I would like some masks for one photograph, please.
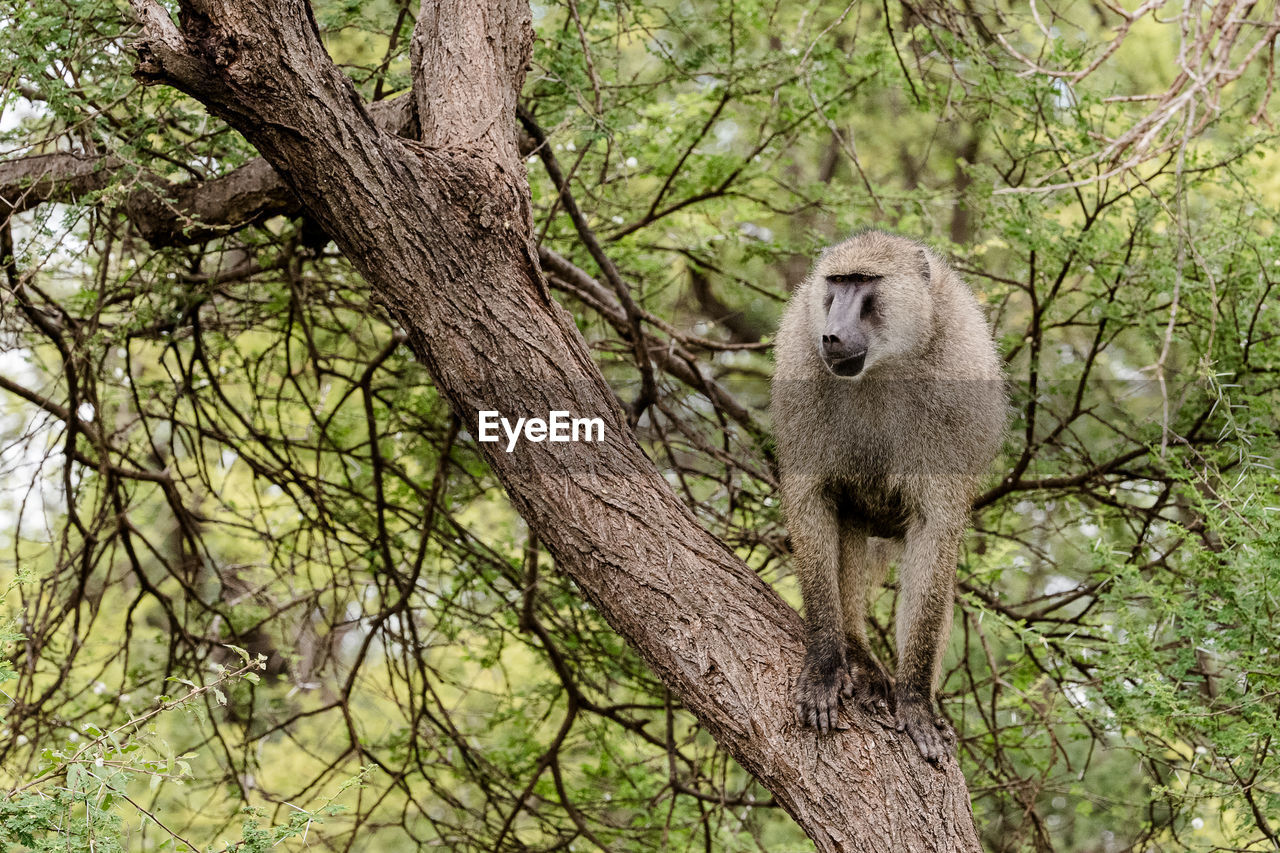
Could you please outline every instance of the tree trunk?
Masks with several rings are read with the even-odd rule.
[[[521,442],[508,454],[504,443],[478,445],[524,518],[594,605],[725,748],[766,786],[823,851],[979,851],[964,782],[953,760],[939,770],[925,764],[910,741],[861,717],[846,715],[850,730],[824,739],[796,725],[790,691],[803,653],[800,618],[754,572],[699,526],[641,450],[568,315],[552,300],[538,264],[527,181],[515,139],[515,106],[533,42],[527,0],[424,0],[412,46],[414,96],[423,142],[406,141],[379,129],[352,86],[326,56],[306,0],[183,0],[180,30],[154,0],[131,0],[145,31],[138,44],[138,77],[175,86],[197,98],[250,140],[367,280],[374,298],[388,308],[460,418],[475,434],[478,410],[498,410],[505,418],[544,416],[553,409],[605,420],[603,443],[560,444]]]

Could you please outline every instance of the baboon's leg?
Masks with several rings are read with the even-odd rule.
[[[866,626],[871,599],[884,577],[890,555],[883,542],[872,542],[856,525],[843,525],[840,536],[841,552],[840,589],[847,645],[847,657],[853,696],[867,712],[884,714],[888,712],[891,692],[888,677],[870,649]]]
[[[832,503],[819,487],[784,483],[785,510],[793,549],[793,569],[799,578],[805,611],[806,633],[806,654],[797,686],[797,709],[801,723],[825,733],[836,728],[840,697],[851,693],[846,663],[846,643],[838,580],[839,566],[839,537],[836,512]]]
[[[909,526],[899,570],[899,597],[896,617],[897,661],[895,714],[899,730],[910,735],[926,759],[936,763],[948,748],[944,721],[934,713],[933,693],[951,628],[958,542],[962,526],[936,517],[914,520]]]

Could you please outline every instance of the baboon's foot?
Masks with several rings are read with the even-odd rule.
[[[823,734],[849,728],[837,720],[841,697],[852,695],[853,686],[842,654],[814,654],[812,648],[806,655],[796,687],[796,708],[801,725],[816,729]]]
[[[955,737],[947,721],[933,712],[931,699],[914,694],[899,694],[897,698],[895,716],[897,723],[897,730],[908,734],[916,745],[925,759],[936,766],[944,755],[951,753]]]
[[[852,683],[852,699],[871,717],[886,723],[892,718],[891,713],[893,691],[892,682],[882,666],[873,659],[857,660],[851,654],[849,665],[849,676]]]

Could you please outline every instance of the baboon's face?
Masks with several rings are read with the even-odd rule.
[[[872,366],[914,353],[923,341],[932,323],[931,270],[927,254],[915,243],[873,231],[831,248],[819,260],[811,284],[813,327],[820,356],[833,375],[852,379],[864,376]]]
[[[820,353],[828,368],[837,376],[854,377],[861,373],[865,365],[870,343],[872,328],[877,319],[877,285],[882,277],[868,272],[831,273],[824,277],[825,293],[823,302],[825,314],[825,321],[820,341]]]

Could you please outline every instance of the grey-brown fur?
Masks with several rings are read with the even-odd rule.
[[[871,230],[826,250],[791,300],[778,331],[772,409],[780,464],[782,498],[806,611],[807,653],[797,687],[797,709],[802,723],[824,732],[836,729],[840,697],[851,696],[870,711],[887,713],[891,696],[898,729],[908,733],[928,760],[937,761],[947,747],[943,724],[934,714],[933,694],[951,625],[957,552],[974,494],[1002,441],[1007,404],[992,334],[970,289],[942,259],[917,242]],[[869,599],[895,555],[899,563],[896,683],[892,682],[869,650],[865,624]]]

